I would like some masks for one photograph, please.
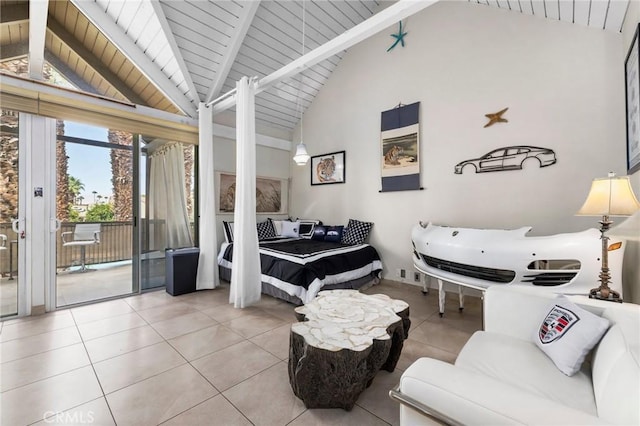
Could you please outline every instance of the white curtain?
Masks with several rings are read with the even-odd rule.
[[[169,143],[154,151],[150,156],[150,170],[149,203],[150,237],[150,248],[164,251],[165,248],[171,248],[192,247],[193,243],[190,233],[190,226],[186,200],[184,156],[182,143]]]
[[[215,192],[214,165],[213,136],[213,119],[212,108],[208,107],[203,103],[199,103],[199,208],[200,212],[199,223],[199,246],[200,250],[196,284],[196,290],[211,289],[219,287],[219,280],[217,258],[217,246],[215,200],[214,196]]]
[[[261,273],[256,224],[256,158],[255,135],[255,82],[244,76],[237,84],[236,122],[237,136],[236,144],[237,148],[236,157],[236,191],[234,221],[233,266],[230,293],[230,302],[237,308],[243,308],[259,301],[261,293]]]

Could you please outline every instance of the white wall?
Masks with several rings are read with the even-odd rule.
[[[628,241],[625,253],[623,272],[623,282],[625,285],[625,298],[635,303],[640,303],[640,264],[637,259],[640,259],[640,241]],[[623,28],[623,45],[625,58],[640,20],[640,2],[631,0]],[[631,177],[632,186],[637,196],[640,197],[640,172],[635,172]]]
[[[406,20],[406,47],[387,52],[395,26],[351,48],[304,115],[304,140],[312,156],[346,149],[346,184],[309,186],[309,166],[292,166],[291,216],[318,218],[329,224],[345,224],[350,217],[375,222],[370,240],[379,250],[385,267],[384,276],[394,279],[395,268],[412,270],[410,228],[420,220],[457,226],[510,228],[531,225],[533,236],[597,227],[596,218],[574,217],[588,193],[591,180],[611,172],[626,173],[624,85],[621,65],[626,52],[621,35],[465,2],[441,2]],[[420,101],[422,191],[380,193],[380,115],[383,110]],[[455,175],[454,164],[504,146],[523,144],[552,148],[557,154],[558,164],[543,169]],[[504,116],[510,121],[483,128],[487,121],[484,115],[506,107],[510,108]]]

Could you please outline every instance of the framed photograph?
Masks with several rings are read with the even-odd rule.
[[[288,179],[267,177],[256,177],[256,212],[262,214],[287,214],[288,190]],[[235,205],[236,181],[236,174],[232,172],[216,172],[217,204],[217,212],[221,214],[229,213],[230,214],[234,213]]]
[[[319,185],[330,184],[345,183],[345,151],[340,151],[311,157],[311,185]]]
[[[640,169],[640,75],[639,71],[640,53],[640,44],[639,39],[640,23],[637,27],[625,61],[626,113],[627,135],[627,174],[632,174]]]

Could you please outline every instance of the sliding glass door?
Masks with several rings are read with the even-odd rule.
[[[135,244],[137,240],[137,229],[135,221],[134,166],[135,137],[131,134],[77,123],[58,121],[56,153],[56,214],[59,225],[56,237],[56,279],[55,290],[57,307],[66,306],[129,294],[137,291]]]
[[[141,289],[146,290],[165,286],[165,249],[191,246],[195,244],[196,233],[194,216],[195,208],[195,146],[164,140],[142,138],[140,168],[142,172],[140,182],[141,252],[140,257]]]
[[[21,234],[24,224],[20,192],[21,171],[20,165],[19,113],[2,109],[0,113],[0,249],[0,317],[7,317],[17,315],[19,310],[19,301],[23,303],[24,289],[23,278],[18,267],[20,263],[22,245]]]
[[[0,122],[0,316],[5,318],[118,297],[165,286],[165,249],[196,245],[195,200],[196,149],[193,145],[164,140],[145,140],[134,134],[72,122],[3,110]]]

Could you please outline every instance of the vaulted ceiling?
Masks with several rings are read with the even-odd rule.
[[[238,0],[234,1],[196,0],[3,0],[0,4],[0,61],[29,57],[31,78],[42,74],[42,64],[46,61],[80,90],[197,118],[196,108],[199,102],[208,102],[231,89],[242,76],[267,76],[309,51],[331,40],[369,18],[388,4],[377,0],[308,1]],[[260,125],[290,132],[337,65],[345,52],[341,52],[266,90],[256,100],[256,120]],[[629,0],[467,0],[480,4],[608,31],[621,32]]]

